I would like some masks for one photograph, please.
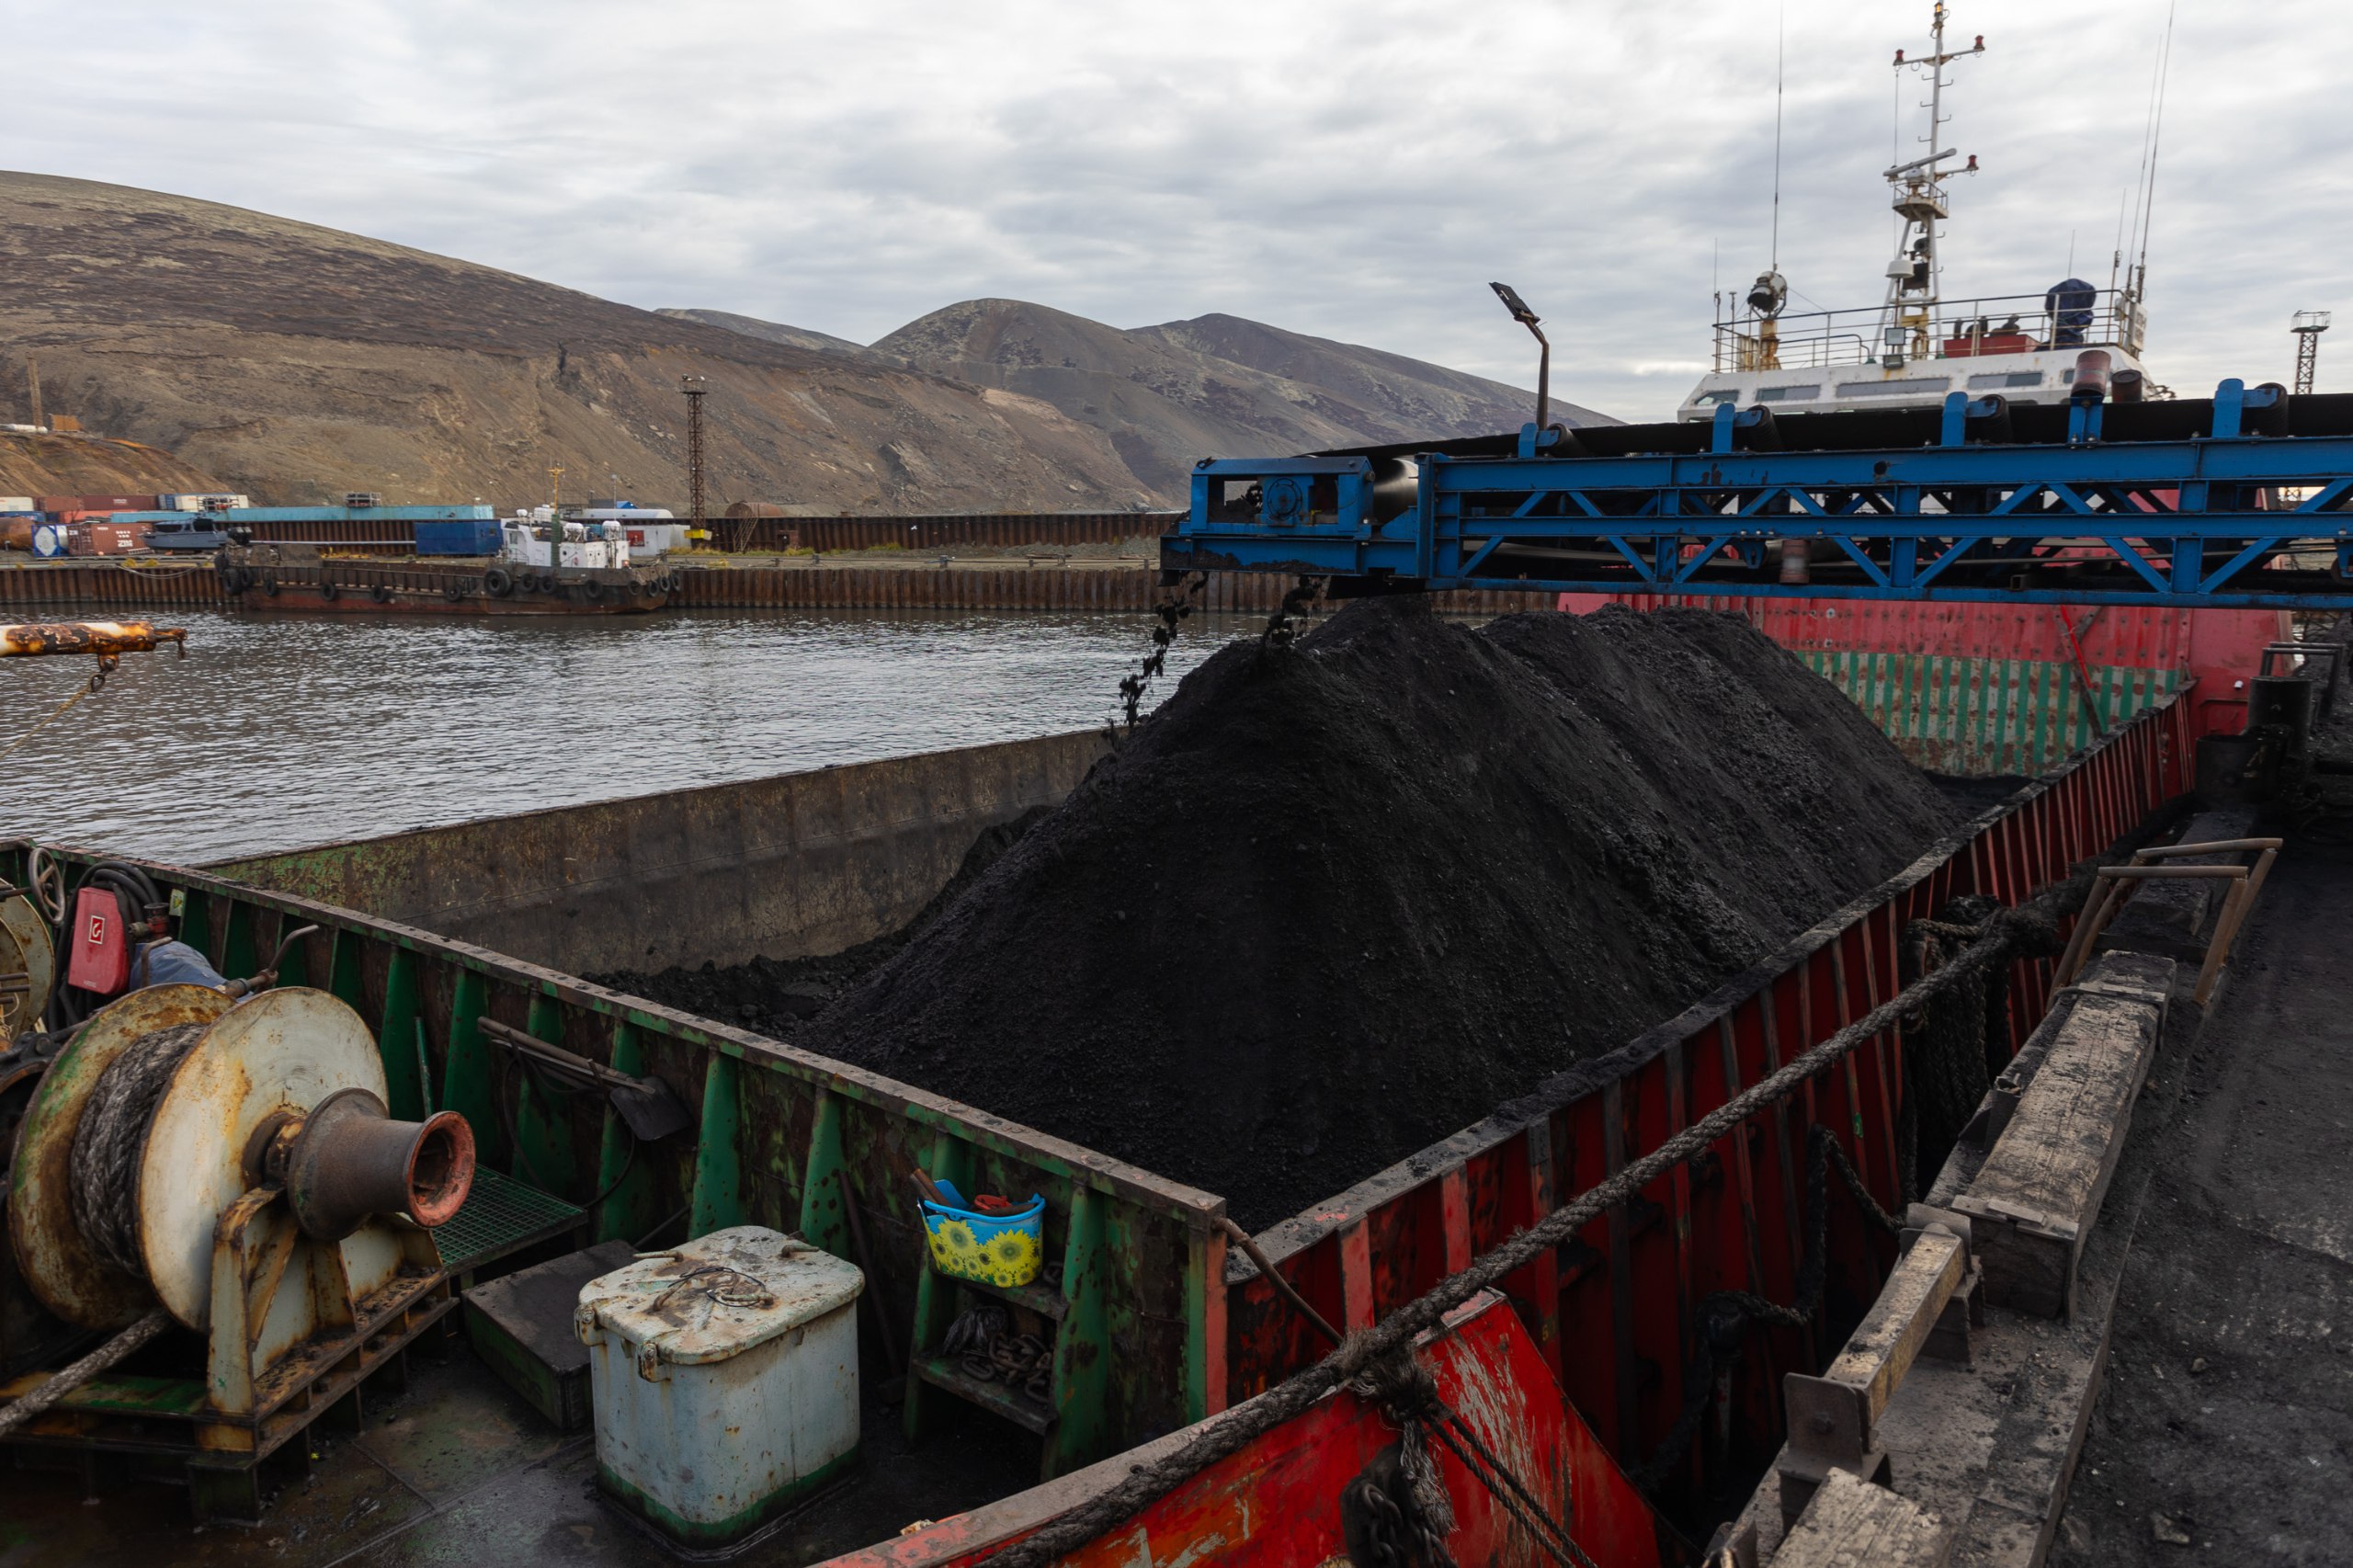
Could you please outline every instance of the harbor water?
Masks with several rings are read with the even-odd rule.
[[[1102,725],[1117,714],[1119,683],[1149,650],[1150,619],[1131,615],[705,611],[657,618],[581,617],[420,624],[415,619],[248,619],[200,613],[168,618],[188,629],[188,653],[128,654],[106,683],[12,754],[0,831],[188,864],[513,812]],[[7,662],[0,745],[17,739],[87,680],[92,661],[54,657]],[[1256,617],[1188,621],[1153,699],[1223,642],[1261,629]]]

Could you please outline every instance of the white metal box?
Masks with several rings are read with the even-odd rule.
[[[787,1506],[834,1481],[858,1461],[859,1425],[855,1303],[864,1280],[856,1266],[762,1227],[720,1230],[587,1283],[581,1292],[574,1324],[588,1347],[599,1482],[606,1492],[682,1545],[709,1549],[738,1542]]]

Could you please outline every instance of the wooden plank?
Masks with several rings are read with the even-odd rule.
[[[1874,1428],[1901,1382],[1923,1349],[1966,1273],[1967,1249],[1961,1239],[1942,1226],[1931,1226],[1921,1233],[1893,1268],[1872,1306],[1844,1347],[1820,1377],[1790,1372],[1785,1381],[1791,1447],[1827,1460],[1857,1465],[1875,1447]]]
[[[1978,1175],[1950,1206],[1972,1219],[1988,1302],[2048,1317],[2072,1315],[2076,1262],[2099,1210],[2129,1131],[2131,1110],[2154,1057],[2162,1020],[2162,992],[2132,996],[2103,988],[2080,991]]]
[[[1770,1560],[1771,1568],[1944,1568],[1951,1560],[1955,1535],[1941,1518],[1895,1493],[1839,1471],[1825,1477],[1807,1507]]]

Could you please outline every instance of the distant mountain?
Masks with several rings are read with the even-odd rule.
[[[659,315],[702,324],[767,341],[820,353],[833,354],[870,362],[887,362],[887,358],[854,342],[819,332],[719,311],[697,309],[663,308],[654,312]]]
[[[1154,500],[1101,433],[1017,392],[646,312],[484,267],[231,207],[94,182],[0,172],[0,423],[22,418],[27,357],[38,358],[48,412],[76,415],[86,430],[162,448],[228,487],[272,503],[313,502],[366,489],[394,502],[481,498],[508,505],[544,498],[559,464],[570,495],[604,492],[616,473],[625,493],[676,506],[685,500],[682,375],[706,377],[710,494],[715,501],[764,498],[821,511],[1115,509]]]
[[[1134,473],[1170,503],[1182,503],[1196,460],[1205,457],[1257,455],[1516,429],[1532,415],[1533,393],[1398,355],[1306,335],[1221,313],[1128,331],[1030,302],[991,299],[965,301],[923,316],[862,349],[820,334],[714,312],[673,312],[766,338],[922,368],[950,378],[1036,398],[1104,434]],[[1608,415],[1556,403],[1556,416],[1571,426],[1615,423]]]
[[[1529,415],[1529,393],[1405,358],[1218,315],[1126,331],[1032,303],[983,299],[931,312],[871,346],[714,310],[644,311],[464,261],[223,205],[71,178],[0,172],[0,424],[21,418],[28,358],[38,358],[48,412],[74,415],[92,434],[140,442],[264,503],[311,503],[370,490],[395,503],[476,498],[508,505],[544,499],[559,466],[569,495],[620,491],[674,506],[685,502],[683,376],[703,378],[711,501],[765,500],[812,512],[1120,509],[1183,503],[1195,460],[1515,429]],[[34,483],[30,448],[8,469]],[[1563,418],[1587,424],[1604,416],[1562,405]]]

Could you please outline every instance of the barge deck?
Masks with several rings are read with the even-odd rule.
[[[897,1254],[912,1232],[897,1190],[905,1165],[1049,1194],[1074,1343],[1043,1443],[992,1423],[975,1448],[1049,1483],[993,1506],[1010,1523],[1076,1499],[1082,1480],[1273,1385],[1316,1357],[1316,1344],[1260,1274],[1225,1246],[1220,1200],[1007,1122],[706,1020],[649,1006],[439,933],[438,911],[381,909],[423,890],[385,870],[425,868],[434,851],[414,835],[390,861],[361,847],[213,872],[150,869],[186,903],[183,928],[229,975],[249,975],[298,924],[320,928],[290,949],[285,980],[324,985],[417,1052],[385,1051],[395,1099],[468,1104],[499,1165],[560,1171],[587,1234],[629,1239],[763,1221],[848,1248],[858,1222]],[[1899,934],[1969,892],[2012,903],[2130,830],[2189,782],[2188,705],[2176,697],[2116,731],[1775,956],[1622,1051],[1264,1234],[1275,1266],[1319,1311],[1349,1329],[1370,1324],[1692,1123],[1801,1047],[1877,1007],[1900,986]],[[1732,1288],[1789,1299],[1801,1241],[1791,1141],[1818,1125],[1846,1142],[1881,1203],[1893,1204],[1897,1131],[1887,1108],[1905,1042],[1892,1030],[1789,1104],[1757,1114],[1702,1160],[1661,1177],[1505,1286],[1534,1355],[1621,1465],[1653,1454],[1684,1406],[1705,1294]],[[181,1540],[222,1560],[418,1562],[500,1557],[628,1562],[640,1548],[578,1485],[580,1449],[522,1430],[458,1346],[449,1373],[421,1366],[409,1392],[381,1388],[313,1428],[332,1444],[338,1421],[357,1455],[337,1471],[332,1445],[251,1535],[216,1526]],[[629,1169],[611,1116],[527,1103],[503,1131],[484,1082],[499,1038],[526,1033],[677,1086],[696,1134]],[[1723,1402],[1726,1426],[1675,1483],[1693,1501],[1755,1471],[1779,1430],[1774,1379],[1751,1367]],[[743,860],[745,817],[715,808],[615,846],[611,874],[634,879]],[[47,1526],[22,1539],[55,1561],[153,1560],[165,1528],[145,1506],[100,1509],[119,1539]],[[1841,1221],[1834,1293],[1860,1309],[1893,1262],[1893,1249]],[[836,824],[894,814],[839,777],[780,815],[805,845],[829,837],[811,808],[830,792]],[[2054,993],[2047,959],[2016,964],[2000,1028],[2023,1040]],[[927,1529],[886,1553],[907,1563],[959,1562],[972,1540]],[[961,1401],[926,1400],[925,1453],[983,1416]],[[478,888],[486,918],[551,892],[494,885]],[[843,1536],[821,1532],[767,1554],[779,1562],[841,1550]],[[925,1282],[892,1266],[873,1278],[901,1311]],[[1776,1330],[1778,1364],[1811,1362],[1813,1335]],[[469,1484],[434,1483],[420,1454],[463,1468]],[[950,832],[920,858],[942,878],[954,860]],[[929,1503],[915,1518],[863,1518],[851,1534],[940,1517]],[[885,1484],[867,1490],[894,1517],[914,1500]],[[918,900],[931,873],[915,869],[889,896]],[[176,1509],[176,1500],[142,1482],[130,1497]],[[994,789],[968,831],[1013,802]],[[0,869],[22,877],[22,846],[4,846]],[[83,1489],[123,1477],[90,1460]],[[301,1516],[303,1494],[346,1504]],[[777,880],[755,857],[746,883]],[[284,875],[276,892],[245,879]]]
[[[2058,1530],[2052,1562],[2067,1568],[2107,1568],[2179,1557],[2230,1561],[2332,1562],[2353,1531],[2353,1495],[2343,1483],[2353,1457],[2353,1062],[2342,1046],[2348,999],[2342,936],[2353,922],[2353,854],[2341,816],[2292,830],[2226,979],[2193,1039],[2172,1041],[2161,1058],[2119,1182],[2140,1180],[2148,1189],[2120,1285],[2106,1379]]]

